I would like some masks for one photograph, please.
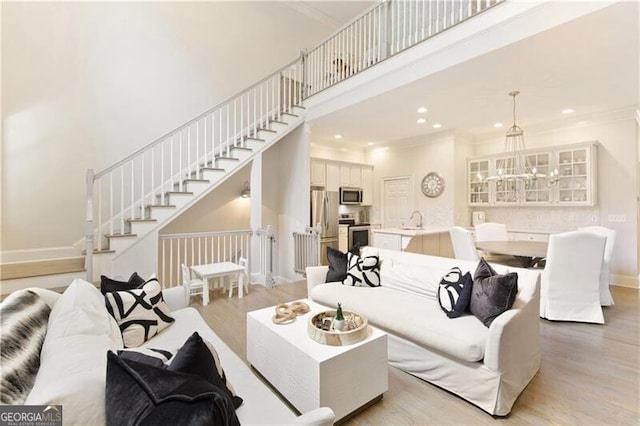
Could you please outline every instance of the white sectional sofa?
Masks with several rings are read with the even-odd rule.
[[[45,341],[41,353],[41,366],[25,404],[42,405],[63,405],[63,424],[86,425],[105,424],[106,351],[122,349],[122,339],[119,328],[105,308],[103,295],[92,285],[82,280],[76,280],[64,293],[74,291],[73,295],[62,295],[48,290],[33,289],[52,309],[46,333],[52,330],[61,333],[57,343]],[[326,407],[298,416],[212,331],[194,308],[187,307],[187,300],[183,286],[162,291],[175,322],[145,343],[144,347],[169,350],[179,349],[191,334],[197,331],[204,340],[209,341],[219,354],[220,361],[228,379],[244,402],[236,411],[240,423],[244,425],[274,424],[331,425],[334,419],[333,411]],[[58,316],[54,306],[65,297],[73,299],[65,301],[65,305],[74,307]]]
[[[327,306],[335,306],[340,301],[343,308],[363,314],[374,325],[388,333],[388,352],[389,364],[458,395],[493,415],[503,416],[508,414],[518,396],[538,371],[541,357],[539,323],[540,272],[492,264],[497,273],[518,272],[518,291],[513,307],[495,318],[488,329],[472,314],[450,319],[442,310],[437,299],[437,288],[442,277],[455,265],[474,274],[478,263],[368,247],[363,249],[362,257],[378,253],[381,261],[380,270],[381,286],[372,288],[346,286],[339,282],[325,283],[328,266],[307,267],[308,298]]]

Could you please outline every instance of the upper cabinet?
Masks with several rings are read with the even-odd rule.
[[[312,186],[320,186],[325,187],[327,191],[338,191],[340,186],[362,188],[363,190],[363,200],[362,205],[371,205],[373,197],[372,193],[373,189],[373,166],[365,164],[349,163],[316,158],[312,158],[311,161],[310,181]]]
[[[487,183],[486,178],[497,174],[497,166],[499,159],[505,166],[504,174],[513,172],[514,159],[500,155],[469,159],[467,163],[468,203],[472,206],[507,206],[511,205],[528,206],[591,206],[597,204],[597,142],[592,142],[563,146],[545,150],[528,150],[525,154],[526,163],[539,174],[549,176],[551,172],[557,170],[559,175],[557,183],[551,185],[544,177],[527,183],[523,182],[493,181]],[[519,194],[518,198],[513,198],[514,190]]]
[[[340,186],[349,187],[355,187],[359,188],[362,184],[361,173],[361,166],[356,165],[344,164],[340,164]]]
[[[320,161],[315,159],[311,159],[311,169],[310,184],[313,186],[326,186],[326,165],[324,161]]]

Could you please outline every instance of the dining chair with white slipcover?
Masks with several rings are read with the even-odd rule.
[[[600,302],[600,277],[605,249],[606,237],[585,231],[572,231],[550,235],[546,266],[542,273],[541,282],[540,317],[558,321],[572,321],[604,324],[604,319]]]
[[[186,290],[187,303],[189,302],[190,296],[200,294],[204,294],[204,289],[205,285],[203,280],[198,278],[192,278],[191,271],[185,264],[181,264],[182,278],[183,284]]]
[[[491,222],[487,222],[475,225],[475,241],[508,241],[508,234],[506,224]],[[522,267],[522,263],[513,256],[506,254],[500,254],[483,252],[482,256],[489,262],[498,263],[516,267]]]
[[[579,231],[583,231],[592,232],[606,237],[606,241],[605,250],[602,269],[600,279],[600,302],[602,306],[610,306],[615,304],[609,288],[610,280],[610,264],[616,237],[616,231],[602,226],[590,226],[578,228]]]
[[[474,243],[472,235],[467,229],[457,226],[452,226],[449,231],[453,248],[455,258],[459,260],[480,261],[479,256]]]

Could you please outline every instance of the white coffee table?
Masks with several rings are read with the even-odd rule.
[[[363,341],[347,346],[330,346],[319,343],[309,337],[307,331],[307,325],[309,318],[319,312],[332,309],[306,299],[302,299],[311,307],[311,312],[299,316],[291,324],[279,325],[272,323],[275,306],[247,313],[247,358],[250,364],[282,395],[299,411],[303,413],[324,406],[330,407],[334,411],[337,421],[363,406],[382,397],[383,393],[388,390],[387,333],[369,325],[369,335]]]

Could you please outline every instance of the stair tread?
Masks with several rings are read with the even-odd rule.
[[[165,205],[162,204],[158,205],[147,205],[144,207],[149,208],[176,208],[176,206],[174,205]]]
[[[266,140],[264,139],[253,137],[251,137],[247,136],[246,138],[245,136],[245,141],[249,140],[253,141],[266,142]]]
[[[280,114],[285,115],[286,115],[298,118],[299,117],[300,117],[299,115],[288,112],[283,112]]]
[[[200,179],[188,178],[183,180],[183,183],[196,182],[208,183],[211,182],[207,179]]]
[[[125,233],[126,234],[119,233],[115,233],[113,234],[105,234],[104,236],[107,238],[122,238],[133,237],[137,237],[137,234]]]
[[[273,133],[277,133],[277,131],[271,129],[263,128],[259,128],[256,130],[261,131],[269,132]]]
[[[306,107],[305,107],[301,105],[296,104],[292,106],[295,107],[305,110],[306,110]]]
[[[115,251],[110,249],[94,249],[93,252],[93,254],[108,254],[115,253]],[[83,256],[86,255],[86,250],[83,250],[82,252]]]
[[[271,123],[275,123],[284,125],[288,125],[289,124],[283,121],[277,120],[270,120]]]
[[[210,167],[202,167],[201,166],[200,171],[219,171],[224,172],[225,170],[224,168]]]
[[[233,149],[237,150],[252,151],[254,151],[251,148],[239,146],[235,146],[230,149],[235,150]]]
[[[235,161],[239,161],[239,159],[234,157],[226,157],[222,156],[220,157],[216,157],[215,160],[224,160]]]
[[[135,218],[131,219],[127,219],[127,222],[134,223],[154,222],[157,222],[157,219],[138,218]]]
[[[195,193],[188,191],[168,191],[164,194],[169,195],[183,194],[188,195],[192,195]]]

